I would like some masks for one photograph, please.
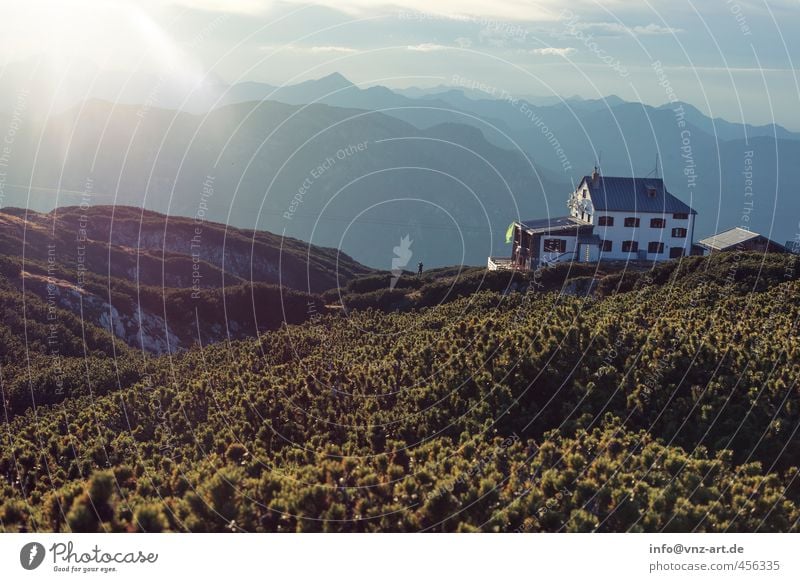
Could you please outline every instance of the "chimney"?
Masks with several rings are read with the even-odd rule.
[[[593,185],[594,183],[595,185],[597,181],[600,176],[597,166],[594,166],[594,168],[591,176]]]

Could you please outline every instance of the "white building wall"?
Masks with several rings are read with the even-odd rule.
[[[674,247],[682,248],[687,256],[690,251],[694,225],[694,215],[690,214],[688,219],[674,219],[673,214],[618,212],[608,212],[596,211],[592,218],[594,226],[594,233],[602,239],[612,241],[612,251],[603,253],[604,258],[619,259],[629,258],[629,254],[622,251],[622,243],[629,240],[636,241],[640,251],[647,251],[650,242],[661,242],[664,246],[662,254],[647,254],[646,259],[651,260],[666,260],[670,258],[670,249]],[[614,217],[614,225],[609,227],[598,225],[600,216]],[[665,228],[654,228],[650,226],[652,218],[665,218]],[[673,228],[683,228],[687,230],[686,238],[671,237]],[[639,218],[639,227],[624,227],[625,221],[629,217]]]
[[[579,245],[580,247],[576,261],[580,262],[597,262],[600,258],[599,246],[592,244],[584,244]]]
[[[576,248],[577,240],[577,236],[567,236],[549,235],[543,234],[540,239],[539,246],[539,252],[540,262],[564,261],[568,261],[572,260]],[[564,252],[569,254],[564,255],[564,253],[544,253],[544,243],[545,239],[556,239],[566,241],[566,248]]]
[[[652,213],[624,211],[599,211],[595,208],[589,216],[579,210],[574,210],[570,213],[577,218],[588,219],[594,226],[594,233],[604,240],[612,240],[612,251],[602,253],[603,258],[623,260],[635,257],[639,255],[622,251],[622,243],[629,240],[636,241],[640,251],[647,251],[650,242],[660,242],[664,244],[663,252],[659,254],[646,254],[647,260],[668,260],[670,256],[670,249],[674,247],[683,248],[686,255],[690,253],[694,230],[694,214],[689,214],[688,219],[675,219],[672,213]],[[614,217],[614,225],[610,227],[598,226],[600,216]],[[650,224],[652,218],[665,218],[665,228],[652,228]],[[678,238],[672,237],[672,228],[683,228],[687,230],[686,238]],[[624,227],[625,221],[629,217],[640,218],[639,227]],[[577,191],[578,199],[582,200],[583,187]],[[587,199],[592,198],[587,193]]]

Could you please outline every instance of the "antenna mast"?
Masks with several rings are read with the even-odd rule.
[[[659,155],[657,152],[656,157],[656,161],[654,170],[652,170],[644,177],[649,177],[652,175],[657,179],[659,179],[660,174],[659,173]]]

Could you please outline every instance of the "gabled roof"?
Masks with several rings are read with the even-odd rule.
[[[581,192],[584,186],[588,187],[595,211],[621,211],[663,213],[683,213],[696,214],[696,211],[670,193],[665,187],[662,179],[654,178],[609,177],[598,175],[595,181],[591,176],[584,176],[577,190]],[[649,192],[650,188],[655,190],[655,195],[651,196]]]
[[[555,232],[565,230],[573,230],[577,227],[584,226],[592,227],[590,223],[571,216],[565,216],[561,217],[554,217],[546,219],[538,219],[518,222],[519,225],[527,231],[533,234]]]
[[[698,241],[698,244],[712,250],[721,250],[730,248],[756,238],[761,238],[767,239],[758,233],[737,227],[716,234],[710,237]],[[769,241],[773,244],[782,247],[783,245]]]

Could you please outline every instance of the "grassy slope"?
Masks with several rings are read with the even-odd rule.
[[[601,280],[598,299],[540,291],[504,295],[482,291],[436,306],[403,312],[351,311],[347,316],[329,315],[252,340],[214,346],[148,362],[140,382],[104,397],[68,399],[61,406],[14,418],[2,438],[0,472],[5,478],[0,523],[5,529],[141,530],[434,530],[547,531],[702,530],[785,531],[798,529],[800,492],[793,462],[800,456],[796,324],[800,310],[793,258],[744,256],[661,266],[654,272]]]

